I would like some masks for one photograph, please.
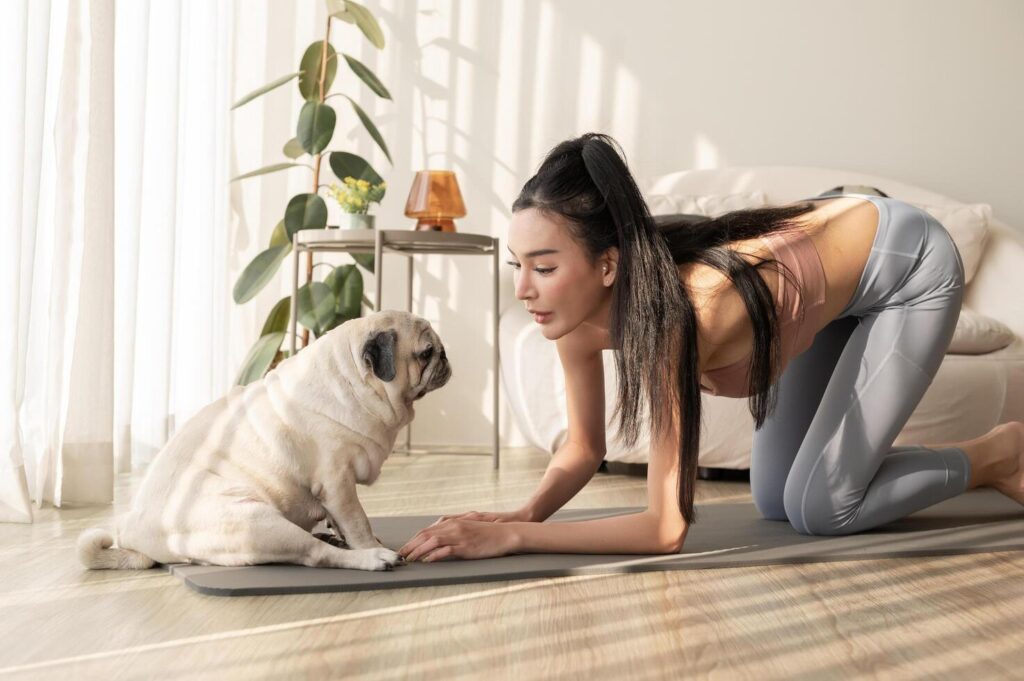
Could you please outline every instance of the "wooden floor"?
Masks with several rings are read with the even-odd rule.
[[[258,679],[325,678],[365,679],[656,679],[681,677],[732,679],[825,679],[829,678],[950,679],[1024,678],[1024,552],[615,575],[601,575],[347,593],[226,598],[197,594],[159,568],[141,572],[87,571],[78,564],[73,544],[82,528],[104,524],[128,507],[139,474],[121,478],[113,507],[43,508],[32,525],[0,525],[0,679]],[[492,469],[489,454],[445,453],[390,457],[376,485],[359,491],[368,516],[514,509],[532,494],[549,458],[537,449],[507,449],[499,472]],[[638,477],[599,473],[566,508],[645,504],[645,481]],[[747,482],[699,482],[697,503],[751,499]]]

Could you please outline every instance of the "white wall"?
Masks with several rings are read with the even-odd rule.
[[[414,171],[426,167],[456,170],[470,215],[457,222],[460,231],[490,234],[504,238],[511,201],[553,144],[589,130],[609,133],[621,143],[635,173],[642,178],[677,170],[735,165],[810,165],[888,176],[969,202],[988,202],[1002,221],[1024,230],[1024,204],[1020,201],[1024,139],[1024,95],[1020,86],[1024,63],[1024,4],[1014,0],[863,2],[793,0],[766,2],[723,0],[694,2],[638,0],[628,3],[579,0],[457,0],[439,1],[366,0],[383,27],[388,43],[380,53],[352,26],[334,21],[331,43],[371,67],[391,91],[394,102],[379,100],[343,66],[333,90],[353,95],[379,126],[395,161],[391,167],[341,97],[332,99],[340,118],[331,148],[365,156],[389,182],[390,191],[377,212],[379,228],[412,228],[402,211]],[[415,443],[491,444],[491,294],[489,258],[429,255],[415,261],[414,311],[430,320],[445,341],[455,374],[448,387],[421,400],[413,430]],[[294,69],[307,44],[323,35],[325,12],[322,0],[236,0],[236,67],[232,99]],[[237,273],[265,246],[291,195],[309,190],[310,172],[294,170],[233,184],[232,244],[238,254]],[[233,113],[236,172],[284,159],[279,148],[293,135],[301,102],[295,86],[286,86]],[[232,339],[239,365],[275,300],[289,292],[290,268],[239,313],[250,316],[251,335]],[[384,307],[405,309],[405,258],[386,255]],[[503,403],[501,425],[503,444],[526,444]],[[502,265],[502,307],[515,303],[510,270]]]

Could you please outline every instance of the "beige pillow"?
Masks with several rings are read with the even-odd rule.
[[[737,210],[762,207],[766,205],[766,198],[764,192],[760,191],[729,194],[690,195],[654,194],[646,196],[647,205],[652,215],[679,214],[703,215],[710,217],[717,217],[725,213]]]
[[[961,204],[933,205],[907,201],[909,203],[926,211],[940,222],[948,231],[961,255],[965,272],[965,284],[972,280],[977,270],[988,235],[988,227],[992,214],[991,205],[982,203],[974,204]]]
[[[1005,347],[1013,341],[1015,336],[1013,331],[1001,322],[993,318],[983,315],[968,308],[962,307],[952,340],[946,352],[950,354],[966,354],[973,355],[989,353]]]

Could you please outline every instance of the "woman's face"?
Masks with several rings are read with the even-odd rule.
[[[554,340],[570,332],[584,322],[592,323],[603,329],[608,329],[608,312],[617,259],[617,248],[610,248],[593,265],[588,261],[583,248],[570,235],[561,217],[545,214],[533,207],[514,212],[510,221],[507,245],[510,257],[507,263],[514,268],[515,294],[530,311],[548,313],[534,319],[542,328],[542,333],[548,340]]]

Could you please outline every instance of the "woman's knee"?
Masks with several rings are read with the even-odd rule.
[[[762,484],[754,484],[753,478],[751,484],[751,490],[753,502],[755,507],[764,518],[770,520],[787,520],[787,517],[783,501],[783,493],[781,487]]]
[[[767,465],[762,452],[753,452],[751,459],[750,482],[753,502],[756,509],[765,519],[774,520],[787,520],[783,502],[783,493],[788,471],[779,465]]]
[[[783,505],[786,516],[795,530],[802,534],[816,536],[833,536],[849,534],[852,530],[846,515],[838,509],[828,493],[807,488],[806,482],[790,484],[788,480],[783,499]]]

